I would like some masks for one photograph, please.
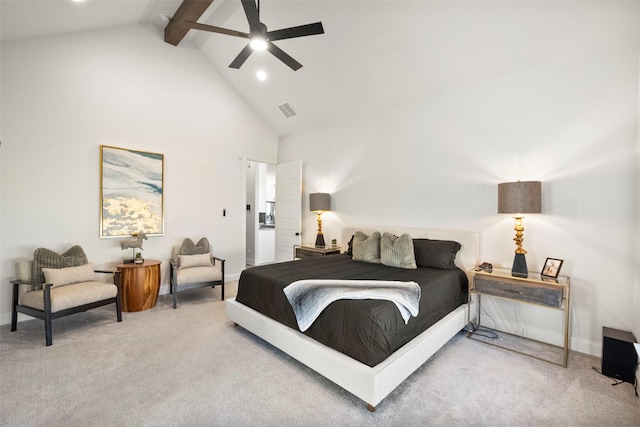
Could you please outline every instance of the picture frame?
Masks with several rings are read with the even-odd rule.
[[[557,278],[563,263],[563,260],[554,258],[547,258],[540,274],[545,277]]]
[[[100,145],[100,238],[132,236],[142,231],[148,236],[164,234],[163,200],[164,196],[164,154]]]

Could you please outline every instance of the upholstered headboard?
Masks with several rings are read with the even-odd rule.
[[[464,271],[468,272],[473,268],[479,264],[478,258],[479,236],[478,232],[454,230],[411,228],[405,227],[383,226],[368,226],[357,227],[359,226],[347,226],[341,230],[341,240],[342,250],[346,251],[348,247],[348,243],[352,235],[357,231],[361,231],[369,235],[377,230],[381,233],[388,232],[399,236],[404,233],[410,234],[412,238],[425,238],[437,240],[451,240],[456,241],[461,244],[461,248],[456,257],[456,265]]]

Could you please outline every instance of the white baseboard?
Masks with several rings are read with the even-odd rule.
[[[1,316],[0,317],[0,325],[10,324],[11,322],[11,313],[7,313],[9,314],[4,314]],[[22,314],[18,314],[18,321],[24,320],[24,319],[21,319]],[[25,320],[27,317],[25,315]]]

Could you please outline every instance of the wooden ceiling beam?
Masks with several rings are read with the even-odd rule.
[[[168,24],[165,29],[165,42],[177,46],[181,40],[185,37],[187,32],[193,27],[186,21],[197,22],[214,0],[184,0]]]

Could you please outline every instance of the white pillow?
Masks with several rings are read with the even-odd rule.
[[[212,265],[210,252],[205,254],[187,255],[179,255],[179,263],[178,268],[180,269],[193,267],[210,266]]]
[[[45,279],[45,283],[50,283],[54,286],[59,286],[82,282],[95,281],[96,277],[92,263],[88,263],[80,266],[56,269],[52,268],[42,268]]]

